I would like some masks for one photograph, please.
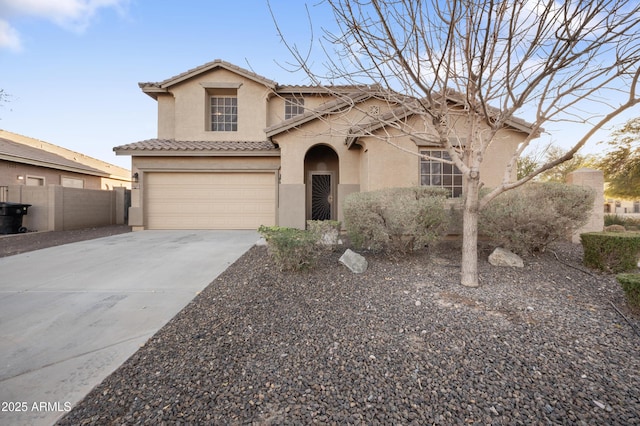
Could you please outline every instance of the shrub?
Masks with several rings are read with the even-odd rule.
[[[640,308],[640,274],[634,273],[621,273],[616,276],[617,280],[621,285],[625,293],[628,304],[632,307],[636,308]]]
[[[624,226],[625,224],[625,218],[616,214],[608,214],[604,216],[604,224],[605,226],[616,225],[620,225]]]
[[[609,214],[604,216],[604,224],[606,228],[613,225],[623,226],[627,230],[637,230],[640,225],[640,219],[636,217],[628,217],[622,216],[615,214]]]
[[[531,183],[499,195],[482,210],[479,217],[479,232],[498,244],[510,250],[521,254],[541,252],[553,241],[570,237],[571,232],[583,225],[589,219],[595,197],[594,192],[590,189],[582,187],[552,182]]]
[[[406,253],[416,251],[437,241],[446,231],[448,220],[445,205],[447,191],[440,188],[426,187],[413,187],[409,188],[393,188],[375,191],[350,194],[345,200],[344,207],[344,218],[347,231],[353,245],[357,248],[365,248],[386,251],[390,253]]]
[[[314,235],[317,241],[318,245],[329,250],[333,250],[337,245],[341,227],[341,221],[325,220],[307,220],[307,230]]]
[[[614,225],[609,225],[604,227],[604,231],[607,232],[625,232],[626,230],[624,226],[616,224],[612,224]]]
[[[294,228],[271,226],[260,226],[258,231],[266,240],[269,252],[275,263],[282,270],[293,270],[295,271],[313,267],[315,265],[317,236],[310,232]]]
[[[638,259],[640,255],[640,233],[631,232],[623,233],[594,232],[581,234],[581,241],[584,251],[584,264],[589,267],[608,272],[617,273],[635,270],[637,266]]]

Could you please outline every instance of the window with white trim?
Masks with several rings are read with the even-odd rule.
[[[304,114],[304,97],[286,96],[285,99],[285,120],[292,118],[296,116]]]
[[[420,165],[420,173],[421,185],[426,186],[437,186],[445,188],[450,191],[450,197],[460,197],[462,194],[462,188],[463,176],[461,171],[453,164],[437,160],[451,161],[448,151],[442,150],[422,150],[421,154],[431,158],[421,158]]]
[[[211,125],[210,130],[220,132],[237,131],[238,121],[238,113],[237,96],[222,95],[210,96],[210,103]]]

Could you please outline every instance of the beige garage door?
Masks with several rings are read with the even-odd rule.
[[[261,225],[275,225],[275,178],[273,173],[234,173],[145,173],[145,208],[148,229],[256,229]]]

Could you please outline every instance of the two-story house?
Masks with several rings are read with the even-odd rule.
[[[304,228],[307,219],[342,219],[342,201],[351,193],[391,187],[435,185],[449,189],[454,197],[462,194],[462,176],[455,166],[422,158],[417,154],[424,151],[433,157],[448,155],[433,143],[435,133],[422,117],[412,117],[410,109],[381,98],[375,87],[333,86],[329,88],[312,86],[284,86],[250,71],[221,60],[216,60],[160,82],[138,84],[143,92],[158,102],[158,138],[115,147],[116,155],[132,155],[133,187],[129,223],[135,229],[254,229],[262,225],[275,225]],[[501,132],[500,143],[491,146],[483,164],[482,175],[486,186],[499,184],[507,161],[518,145],[531,131],[526,122],[515,120]],[[403,132],[403,126],[411,126],[412,132]]]

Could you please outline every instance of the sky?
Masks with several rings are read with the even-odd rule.
[[[225,60],[283,84],[304,84],[304,75],[291,73],[285,66],[291,56],[279,37],[266,0],[244,0],[228,1],[205,0],[0,0],[0,88],[10,96],[0,106],[0,128],[61,146],[130,169],[130,156],[115,156],[112,147],[157,137],[157,103],[139,89],[138,83],[160,81],[216,59]],[[271,6],[284,33],[290,35],[304,34],[301,44],[308,44],[309,24],[304,3],[290,0],[271,0]],[[315,19],[326,20],[330,15],[325,9],[308,6]]]
[[[0,0],[0,89],[9,95],[6,102],[0,103],[0,128],[61,146],[130,169],[130,156],[115,156],[112,147],[157,137],[157,104],[140,90],[137,83],[161,81],[215,59],[222,59],[255,72],[281,84],[307,84],[303,73],[292,73],[285,65],[293,60],[291,54],[281,40],[265,0]],[[315,38],[319,35],[321,27],[335,29],[335,23],[327,5],[318,1],[269,0],[276,19],[287,40],[304,48],[309,45],[311,31],[307,10],[311,16]],[[567,124],[557,127],[553,135],[543,137],[567,148],[589,129]],[[606,139],[613,128],[640,114],[637,108],[618,118],[606,131],[599,133],[580,153],[598,153],[604,148],[596,142]]]

